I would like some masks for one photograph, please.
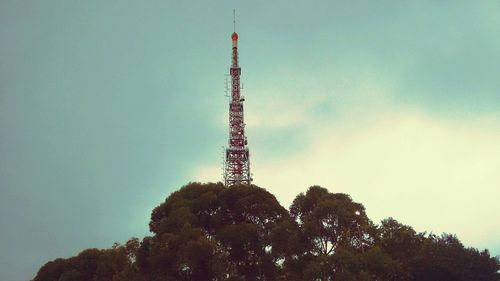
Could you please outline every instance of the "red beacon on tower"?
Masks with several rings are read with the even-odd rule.
[[[243,105],[244,99],[240,94],[240,79],[241,69],[238,63],[238,34],[235,32],[231,35],[232,43],[232,63],[230,68],[231,84],[231,94],[229,106],[229,139],[228,146],[225,151],[224,174],[224,181],[226,186],[251,184],[252,179],[250,172],[250,156],[244,129],[245,126]]]

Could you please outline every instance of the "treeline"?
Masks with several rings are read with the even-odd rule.
[[[329,192],[325,188],[314,186],[296,197],[289,211],[282,207],[273,195],[258,186],[237,186],[228,188],[220,184],[191,183],[170,195],[165,202],[153,210],[149,226],[153,235],[140,240],[135,238],[122,245],[115,244],[110,250],[87,249],[75,257],[50,261],[40,269],[33,281],[155,281],[159,280],[230,281],[280,280],[295,281],[355,280],[442,281],[491,281],[500,280],[500,264],[498,258],[490,256],[489,252],[464,247],[455,235],[445,234],[439,236],[423,233],[417,233],[409,226],[404,225],[391,218],[383,220],[380,225],[373,224],[366,215],[363,205],[352,201],[349,195]]]

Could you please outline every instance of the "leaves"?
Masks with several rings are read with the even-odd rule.
[[[149,226],[153,235],[142,239],[132,238],[123,245],[116,243],[109,249],[87,249],[74,257],[50,261],[41,267],[34,281],[105,281],[175,281],[179,280],[218,281],[274,280],[301,281],[354,280],[358,281],[379,280],[417,281],[430,280],[466,280],[491,281],[500,280],[500,264],[498,259],[490,256],[487,250],[481,252],[472,248],[465,248],[456,236],[448,234],[437,236],[433,234],[417,233],[411,228],[391,218],[383,220],[379,226],[375,225],[368,219],[363,205],[353,201],[348,194],[332,193],[322,187],[314,186],[297,196],[288,211],[281,206],[273,195],[262,188],[251,185],[226,187],[219,183],[190,183],[172,194],[159,206],[153,210]]]

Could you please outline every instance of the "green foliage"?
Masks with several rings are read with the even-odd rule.
[[[314,186],[309,188],[306,194],[299,194],[294,201],[290,209],[291,216],[299,226],[299,232],[303,242],[302,251],[298,253],[299,258],[307,265],[304,271],[303,280],[323,280],[342,279],[349,280],[350,276],[357,278],[361,271],[360,266],[356,264],[359,259],[358,255],[371,247],[373,240],[372,235],[373,231],[371,223],[367,217],[363,205],[355,202],[346,194],[332,194],[326,189],[318,186]]]
[[[209,184],[203,185],[196,183],[185,186],[174,193],[162,204],[153,211],[149,229],[155,234],[150,250],[149,263],[153,265],[149,276],[172,276],[178,280],[249,280],[272,280],[283,274],[277,262],[285,257],[287,250],[287,239],[276,234],[290,232],[294,225],[287,212],[277,201],[275,197],[263,189],[255,186],[236,186],[227,188],[220,184]],[[170,265],[167,267],[159,265]]]
[[[131,245],[139,242],[135,237],[128,242],[126,246],[116,245],[112,248],[103,250],[95,249],[86,249],[76,256],[68,259],[59,259],[46,263],[39,271],[33,281],[110,281],[138,280],[138,274],[134,267],[135,253],[130,252]]]
[[[354,202],[347,194],[334,193],[315,185],[296,197],[289,211],[283,208],[272,194],[257,186],[241,186],[225,187],[220,183],[191,183],[174,192],[159,206],[153,210],[149,226],[153,236],[141,239],[133,238],[122,245],[116,244],[110,249],[88,249],[74,257],[51,261],[42,266],[33,281],[176,281],[180,280],[213,281],[279,280],[296,281],[325,281],[329,280],[364,281],[382,280],[387,281],[445,281],[449,280],[500,281],[500,264],[498,259],[490,256],[487,250],[481,252],[472,248],[465,248],[455,235],[444,234],[438,237],[432,234],[417,233],[410,227],[402,224],[391,218],[383,220],[378,227],[368,219],[362,204]]]

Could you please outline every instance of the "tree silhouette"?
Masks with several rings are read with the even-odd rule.
[[[304,251],[298,254],[302,260],[301,264],[305,267],[303,278],[307,280],[334,280],[337,275],[346,276],[341,279],[355,278],[362,272],[356,272],[358,267],[354,263],[358,260],[357,255],[370,248],[373,243],[373,227],[367,216],[363,205],[352,201],[348,195],[339,193],[335,194],[331,193],[326,189],[318,186],[313,186],[304,194],[299,194],[295,199],[290,209],[291,215],[300,227],[302,240],[305,244]]]
[[[33,281],[174,281],[183,280],[210,281],[283,280],[292,281],[363,280],[406,281],[500,281],[500,264],[498,258],[490,256],[487,250],[481,252],[473,248],[465,248],[456,236],[448,234],[437,236],[433,234],[419,233],[391,218],[385,219],[377,226],[370,221],[362,204],[353,202],[349,195],[331,192],[319,186],[310,187],[305,194],[299,194],[288,211],[280,205],[274,196],[262,188],[251,185],[226,187],[220,183],[190,183],[172,194],[161,204],[153,210],[149,224],[152,235],[141,239],[133,238],[122,245],[116,244],[110,249],[88,249],[73,257],[48,262],[40,268]]]
[[[161,205],[153,211],[150,226],[153,235],[150,252],[153,261],[158,261],[162,264],[170,264],[170,270],[163,272],[162,276],[174,276],[180,280],[273,280],[283,275],[279,263],[286,258],[287,246],[286,239],[278,239],[276,233],[285,231],[291,224],[291,220],[286,210],[279,204],[274,196],[263,189],[255,186],[235,186],[228,188],[219,183],[203,185],[194,183],[186,186],[174,193]],[[166,251],[171,254],[165,256]]]

